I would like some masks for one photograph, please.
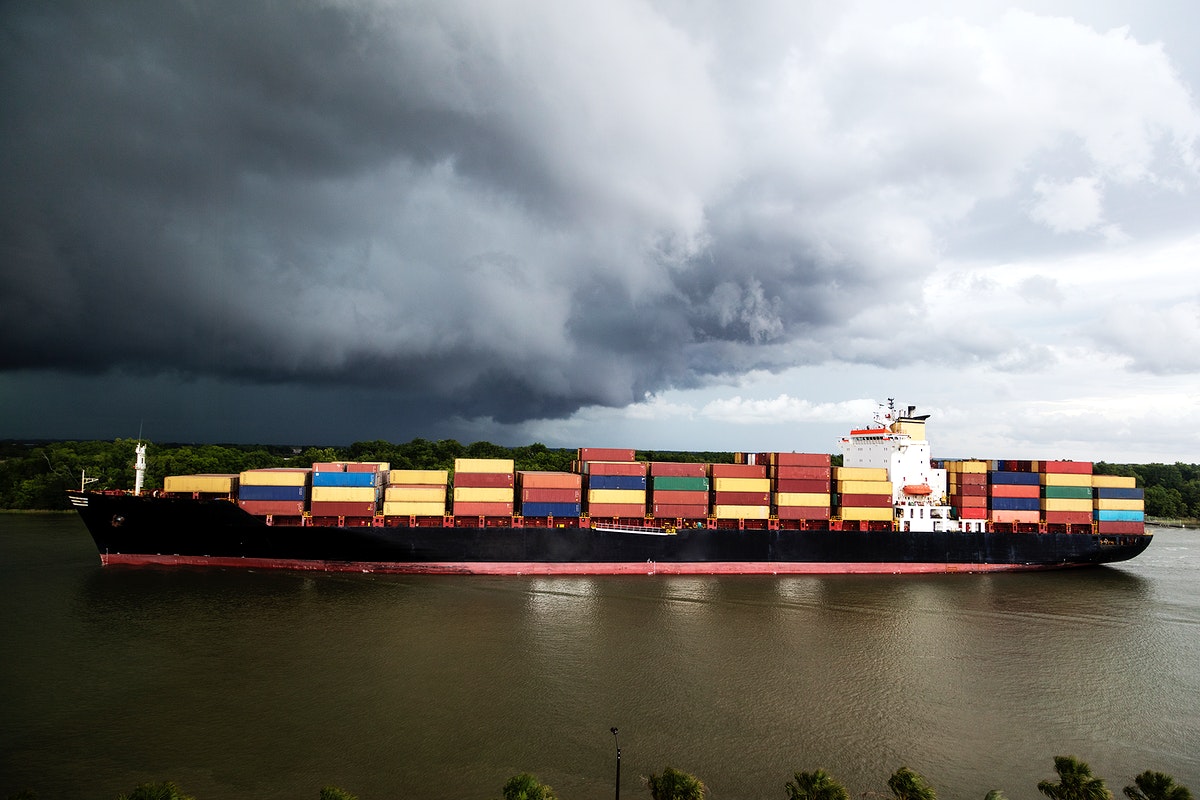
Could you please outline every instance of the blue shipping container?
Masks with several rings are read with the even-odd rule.
[[[1139,488],[1111,488],[1097,487],[1095,490],[1095,497],[1099,499],[1144,499],[1144,490]]]
[[[1014,485],[1039,485],[1040,481],[1039,474],[1031,472],[989,471],[988,475],[989,483],[995,484]]]
[[[577,517],[581,515],[581,503],[528,502],[522,505],[522,515],[529,517]]]
[[[588,479],[588,488],[594,489],[646,490],[646,476],[611,476],[591,475]]]
[[[239,496],[240,500],[257,501],[304,501],[307,497],[307,487],[301,486],[268,486],[250,485],[240,487]]]
[[[989,499],[989,507],[993,510],[1018,511],[1040,511],[1040,498],[1013,498],[993,497]]]
[[[312,485],[328,487],[373,487],[377,485],[379,478],[378,473],[370,472],[313,472],[312,477]]]
[[[1144,511],[1115,510],[1096,510],[1094,513],[1094,519],[1101,522],[1108,521],[1144,522]]]

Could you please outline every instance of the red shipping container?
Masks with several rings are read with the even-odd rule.
[[[519,485],[524,488],[580,489],[582,485],[582,476],[576,473],[548,471],[521,471],[517,473]]]
[[[588,462],[595,461],[630,462],[635,460],[636,454],[635,449],[611,448],[579,448],[577,456],[579,461]]]
[[[702,490],[654,490],[651,494],[652,501],[657,504],[682,505],[707,504],[709,500],[709,492]]]
[[[283,516],[302,516],[306,507],[304,501],[279,501],[267,500],[263,501],[251,500],[239,500],[239,506],[248,513],[258,516],[272,515]]]
[[[957,495],[951,497],[951,506],[957,508],[973,508],[986,509],[987,505],[987,496],[969,496]]]
[[[772,468],[772,477],[777,480],[790,479],[823,480],[827,482],[832,478],[832,467],[783,465]]]
[[[823,506],[818,507],[800,506],[780,506],[777,510],[777,515],[779,519],[801,520],[828,520],[831,512],[830,508]]]
[[[537,487],[533,488],[524,488],[521,492],[522,502],[572,503],[581,502],[581,489],[542,488]]]
[[[719,491],[714,493],[713,505],[768,505],[770,501],[770,492],[740,491]]]
[[[872,508],[892,507],[893,503],[891,495],[877,494],[843,494],[838,497],[838,506],[843,507]]]
[[[831,464],[831,456],[827,454],[784,452],[770,454],[770,463],[780,467],[819,467],[829,468]]]
[[[951,473],[949,476],[951,484],[956,484],[964,486],[987,485],[987,473]]]
[[[605,476],[646,476],[647,466],[644,462],[634,462],[589,462],[583,465],[585,474]]]
[[[1041,468],[1039,472],[1050,473],[1081,474],[1093,474],[1093,462],[1057,461],[1045,461],[1040,464]]]
[[[1144,533],[1144,523],[1137,521],[1098,521],[1096,525],[1097,532],[1101,534],[1140,534]]]
[[[990,513],[990,519],[995,523],[1009,523],[1032,524],[1040,522],[1040,512],[1035,510],[997,510],[993,509]]]
[[[646,507],[638,503],[591,503],[587,510],[591,517],[599,518],[612,517],[645,517]]]
[[[313,472],[346,472],[346,462],[313,462],[312,469]]]
[[[649,466],[649,472],[652,476],[675,477],[707,477],[708,464],[702,463],[665,462],[651,462]]]
[[[1038,485],[1017,485],[993,484],[990,489],[990,496],[994,497],[1009,498],[1039,498],[1041,493],[1041,487]]]
[[[312,501],[310,505],[310,512],[313,517],[330,517],[334,516],[357,517],[373,517],[376,513],[376,507],[374,503],[355,501]]]
[[[693,504],[663,504],[655,503],[652,507],[654,516],[660,518],[702,519],[708,516],[709,510],[707,503]]]
[[[711,477],[750,478],[767,478],[767,465],[733,464],[711,464]]]
[[[349,462],[345,466],[345,472],[362,473],[376,473],[386,471],[386,465],[382,464],[372,463]]]
[[[511,516],[513,512],[513,503],[506,502],[462,501],[453,503],[453,515],[458,516]]]
[[[827,479],[780,479],[775,482],[774,487],[776,492],[797,493],[826,493],[831,491],[831,480]]]
[[[950,492],[951,496],[987,497],[987,484],[982,485],[965,485],[956,487],[951,486]]]
[[[514,475],[510,473],[486,473],[458,472],[453,475],[453,486],[464,488],[514,488]]]
[[[1092,520],[1092,512],[1088,511],[1045,511],[1044,516],[1045,522],[1052,524],[1091,524]]]
[[[958,510],[958,516],[963,519],[982,520],[988,518],[987,509],[985,508],[962,508]]]

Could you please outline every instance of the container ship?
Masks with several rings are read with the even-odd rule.
[[[734,463],[639,462],[632,449],[580,448],[570,472],[516,470],[513,460],[461,458],[451,470],[394,469],[377,462],[320,462],[302,468],[258,469],[231,475],[168,475],[160,491],[142,492],[146,445],[138,445],[134,491],[71,491],[69,497],[91,533],[104,565],[176,565],[362,572],[527,575],[941,573],[1050,569],[1120,562],[1141,554],[1153,537],[1145,532],[1143,494],[1132,478],[1094,474],[1090,461],[933,460],[925,433],[927,416],[881,403],[872,423],[841,439],[842,466],[834,466],[829,454],[785,452],[737,453]]]

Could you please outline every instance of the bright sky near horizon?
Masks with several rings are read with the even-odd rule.
[[[888,397],[932,415],[928,429],[935,456],[1200,462],[1200,208],[1200,8],[1189,2],[694,2],[635,0],[604,2],[246,2],[216,9],[183,1],[128,4],[17,1],[0,10],[0,438],[70,438],[326,444],[419,438],[649,449],[837,451],[836,439]]]

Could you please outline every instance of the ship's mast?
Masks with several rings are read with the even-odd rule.
[[[143,487],[146,468],[146,461],[145,457],[146,451],[146,444],[139,442],[135,449],[135,482],[133,494],[140,495]]]

